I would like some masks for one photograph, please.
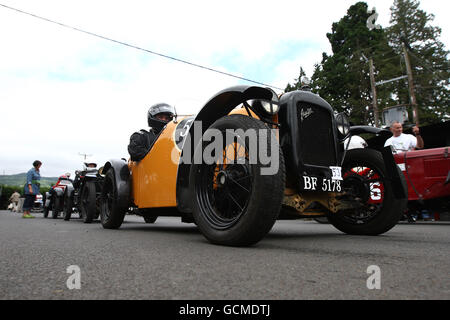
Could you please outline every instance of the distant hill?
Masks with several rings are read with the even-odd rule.
[[[19,173],[21,174],[9,175],[0,175],[0,185],[17,186],[23,187],[26,182],[26,173]],[[50,187],[51,185],[56,183],[58,179],[57,177],[41,177],[40,183],[42,187]]]

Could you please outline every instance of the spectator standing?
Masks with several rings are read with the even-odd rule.
[[[17,211],[19,200],[21,195],[20,194],[16,189],[13,194],[10,196],[9,200],[13,205],[12,211],[14,212],[18,212]]]
[[[43,162],[37,160],[33,162],[33,168],[30,169],[27,174],[27,180],[24,188],[25,198],[23,209],[23,218],[35,218],[30,213],[33,206],[36,195],[39,194],[40,185],[39,180],[40,182],[40,174],[39,170]]]
[[[416,126],[413,127],[413,135],[403,133],[403,128],[402,124],[398,122],[394,122],[391,126],[390,130],[393,134],[393,137],[387,139],[384,146],[392,146],[394,150],[392,151],[395,153],[400,153],[424,148],[424,142],[422,138],[420,133],[420,129]]]

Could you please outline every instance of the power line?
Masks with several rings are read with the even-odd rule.
[[[426,64],[425,61],[418,57],[409,50],[408,49],[408,53],[418,60],[424,64],[422,66],[428,70],[429,71],[433,73],[434,73],[434,70],[433,70],[427,66],[427,62]]]
[[[175,61],[199,68],[231,77],[253,83],[269,87],[275,89],[283,91],[285,90],[274,86],[235,75],[215,69],[198,64],[194,63],[167,55],[143,48],[124,42],[81,29],[76,27],[70,26],[60,22],[56,21],[21,10],[0,3],[0,6],[32,17],[70,29],[95,37],[129,47],[149,53],[158,56]]]
[[[350,66],[364,64],[367,62],[360,60],[352,62],[351,62],[345,65],[349,67]],[[384,62],[395,59],[399,59],[401,57],[396,56],[394,57],[387,58],[379,61],[377,61],[377,63],[382,62]],[[373,56],[376,57],[381,55],[375,55],[377,56]]]

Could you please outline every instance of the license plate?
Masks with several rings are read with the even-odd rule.
[[[311,176],[303,176],[303,190],[307,191],[311,191],[334,192],[342,192],[342,182],[341,180],[333,179],[322,178]]]

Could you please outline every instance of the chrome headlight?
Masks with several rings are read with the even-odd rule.
[[[277,95],[275,91],[269,88],[269,89],[272,93],[272,98],[269,102],[269,100],[261,100],[261,102],[262,106],[267,113],[271,115],[274,115],[278,113],[280,108],[278,95]]]
[[[339,113],[335,118],[338,131],[345,137],[349,134],[350,128],[350,123],[348,118],[346,114],[344,113]]]
[[[261,103],[263,108],[268,114],[273,115],[277,114],[279,110],[279,103],[274,103],[274,101],[270,101],[262,100]]]
[[[260,112],[264,112],[270,116],[276,115],[279,111],[280,107],[279,99],[276,93],[272,89],[268,88],[266,88],[272,92],[272,97],[269,101],[269,99],[260,99],[250,100],[249,102],[251,106],[257,113]]]

